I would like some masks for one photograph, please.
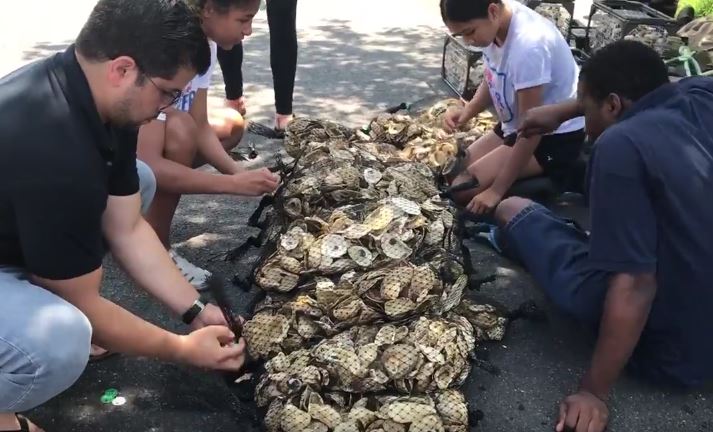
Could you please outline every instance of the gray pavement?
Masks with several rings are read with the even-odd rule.
[[[299,0],[300,56],[295,101],[297,114],[325,117],[358,127],[384,107],[432,95],[447,94],[439,79],[442,30],[436,0]],[[590,346],[568,319],[556,313],[522,269],[473,243],[473,258],[477,269],[498,272],[498,279],[481,290],[512,308],[531,299],[547,312],[548,322],[514,321],[503,343],[483,345],[480,353],[500,369],[499,376],[475,367],[466,385],[469,402],[485,415],[476,429],[484,432],[551,431],[558,401],[574,388],[588,361]],[[153,361],[119,356],[89,367],[76,386],[28,415],[49,432],[170,431],[253,431],[254,412],[250,405],[237,401],[218,374]],[[189,259],[230,276],[245,273],[245,268],[220,260],[220,255],[242,243],[254,230],[244,226],[257,201],[223,196],[191,196],[182,200],[175,223],[173,241]],[[22,64],[63,48],[73,39],[93,2],[89,0],[58,2],[43,0],[6,5],[0,19],[0,75],[8,72]],[[611,401],[612,431],[713,431],[712,391],[681,393],[624,379],[616,387]],[[272,119],[272,86],[269,65],[267,28],[263,11],[257,18],[254,34],[246,43],[245,80],[250,118],[269,123]],[[179,331],[187,330],[147,296],[136,289],[108,258],[103,293],[149,321]],[[128,402],[123,406],[102,405],[99,399],[105,388],[116,387]],[[277,150],[280,143],[248,135],[263,157]],[[244,313],[255,295],[235,291],[234,299]],[[222,79],[216,74],[210,103],[222,103]],[[588,7],[578,4],[579,11]]]

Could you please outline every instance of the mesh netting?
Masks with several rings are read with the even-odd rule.
[[[458,234],[462,224],[450,202],[439,197],[438,171],[442,161],[455,155],[455,137],[437,128],[450,101],[439,102],[416,120],[404,115],[382,115],[372,121],[370,132],[352,131],[335,123],[301,118],[287,126],[286,148],[295,161],[290,164],[284,183],[267,207],[268,221],[262,225],[265,244],[252,282],[266,294],[242,330],[251,358],[264,361],[264,371],[257,378],[255,402],[266,411],[264,424],[268,431],[464,431],[468,429],[468,406],[458,388],[467,378],[477,342],[502,339],[507,321],[502,312],[492,306],[462,299],[473,269]],[[480,124],[474,123],[468,137],[478,137]]]
[[[433,432],[443,431],[459,432],[468,430],[468,408],[463,394],[456,390],[448,390],[420,396],[371,396],[354,398],[341,393],[327,393],[323,396],[308,389],[299,395],[285,400],[274,399],[267,412],[265,423],[268,431],[327,431],[350,432],[374,431]]]
[[[420,318],[407,325],[358,326],[322,341],[309,349],[302,349],[286,354],[280,352],[265,364],[267,372],[262,378],[256,393],[258,405],[265,406],[275,398],[282,399],[300,394],[306,388],[317,391],[341,391],[355,393],[382,392],[386,391],[404,394],[422,393],[444,389],[462,384],[469,371],[469,359],[475,347],[475,338],[472,325],[464,317],[453,315],[446,318]]]

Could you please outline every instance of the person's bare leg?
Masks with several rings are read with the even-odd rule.
[[[237,110],[230,108],[209,108],[208,112],[209,118],[209,123],[216,134],[226,152],[230,153],[241,141],[245,131],[246,124],[243,117]],[[196,168],[204,165],[206,161],[198,151],[192,163],[192,167]]]
[[[508,161],[512,152],[512,148],[504,145],[493,150],[480,158],[467,168],[468,173],[462,177],[460,176],[456,180],[464,181],[463,177],[467,179],[474,177],[478,179],[479,186],[476,188],[456,193],[454,197],[456,202],[461,205],[467,205],[473,197],[491,186],[499,173]],[[534,176],[542,174],[543,170],[539,164],[533,156],[517,177],[520,179]]]
[[[474,142],[466,149],[466,157],[465,166],[469,167],[483,157],[497,148],[503,146],[503,140],[491,130],[489,131]],[[453,186],[472,180],[472,175],[466,170],[457,175],[454,179],[450,180],[450,185]],[[454,195],[457,203],[461,203],[461,196],[465,195],[462,193],[457,193]],[[464,202],[469,202],[469,199]],[[472,190],[467,192],[472,192]]]
[[[165,124],[165,131],[163,153],[163,157],[177,163],[191,167],[195,159],[197,150],[196,127],[194,120],[189,114],[181,112],[173,112],[168,114]],[[181,195],[165,190],[158,177],[157,187],[154,198],[145,218],[153,228],[166,248],[170,250],[170,231],[173,218]]]
[[[474,163],[503,144],[503,139],[501,138],[491,130],[490,130],[470,145],[466,150],[468,161],[468,167]]]
[[[237,110],[230,108],[217,108],[208,110],[209,122],[222,144],[226,151],[230,151],[236,147],[241,141],[245,130],[245,122],[243,117]]]
[[[20,431],[20,426],[19,421],[14,413],[0,413],[0,430],[5,431]],[[31,421],[27,420],[30,432],[44,432],[44,430],[35,425]]]

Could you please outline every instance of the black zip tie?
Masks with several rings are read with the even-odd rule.
[[[262,197],[262,198],[254,212],[250,216],[247,221],[247,225],[252,227],[256,227],[265,209],[266,208],[274,203],[275,199],[273,195],[266,195]]]
[[[228,298],[223,278],[214,272],[206,281],[206,286],[220,309],[229,328],[234,335],[234,342],[237,344],[242,335],[242,324],[236,318]],[[245,368],[240,372],[223,372],[223,378],[228,385],[234,385],[236,380],[245,374]],[[249,362],[249,356],[246,350],[245,355],[245,363]]]
[[[404,110],[408,110],[410,107],[410,105],[404,102],[400,104],[395,106],[389,107],[385,110],[386,113],[393,114],[397,113],[399,111]]]
[[[248,144],[249,150],[248,158],[251,159],[255,159],[258,157],[258,153],[253,143],[250,143]]]
[[[469,417],[469,428],[472,429],[476,428],[479,423],[483,420],[484,416],[484,415],[483,411],[469,407],[468,411]]]
[[[477,178],[471,178],[471,179],[459,184],[448,187],[445,191],[440,192],[440,198],[451,198],[452,200],[454,194],[456,193],[474,189],[479,187],[480,184]]]
[[[469,288],[472,290],[480,290],[483,284],[490,283],[496,281],[496,274],[492,274],[482,277],[478,277],[474,275],[469,278]]]
[[[508,313],[507,318],[511,321],[519,319],[523,319],[534,322],[547,322],[548,318],[545,312],[539,308],[533,299],[522,303],[519,307],[512,311]]]
[[[471,360],[474,365],[479,368],[484,370],[489,373],[498,377],[501,373],[501,369],[493,364],[492,362],[479,358],[474,352],[471,356]]]
[[[250,236],[246,241],[237,247],[231,250],[226,254],[225,259],[227,261],[234,262],[242,260],[243,256],[253,247],[257,247],[258,237]]]
[[[454,162],[451,168],[446,172],[441,173],[444,177],[449,176],[454,178],[460,174],[465,170],[466,166],[466,160],[467,154],[465,150],[462,145],[464,141],[461,139],[457,139],[456,142],[457,149]]]
[[[217,273],[213,273],[206,281],[206,285],[220,309],[230,329],[234,334],[236,344],[242,334],[242,325],[239,321],[235,319],[235,315],[229,301],[223,280]]]

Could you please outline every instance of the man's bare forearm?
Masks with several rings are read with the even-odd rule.
[[[78,308],[89,318],[93,329],[93,340],[102,346],[111,350],[132,355],[151,357],[172,361],[180,361],[183,341],[181,336],[171,333],[145,321],[114,303],[101,297],[99,293],[99,288],[102,278],[103,271],[101,267],[88,274],[68,280],[50,280],[32,276],[33,282],[53,292]]]
[[[656,291],[655,277],[651,274],[641,275],[618,274],[612,277],[605,301],[599,335],[592,359],[591,367],[583,379],[581,385],[582,389],[594,394],[600,398],[605,399],[631,356],[639,340],[647,320]]]
[[[185,279],[178,270],[149,224],[142,217],[130,232],[109,240],[112,253],[121,266],[132,278],[141,287],[161,301],[177,315],[183,314],[200,295]]]
[[[93,340],[101,346],[112,351],[119,352],[129,355],[157,358],[166,361],[181,361],[181,336],[174,334],[145,321],[112,302],[97,295],[95,298],[77,305],[88,317],[93,327]]]
[[[559,123],[563,123],[574,118],[584,116],[583,111],[579,102],[575,99],[571,99],[557,104],[557,115]]]

